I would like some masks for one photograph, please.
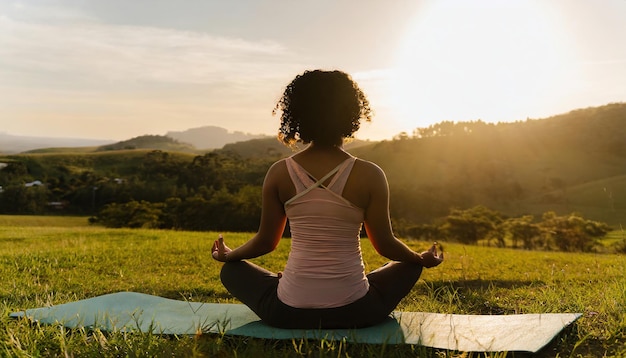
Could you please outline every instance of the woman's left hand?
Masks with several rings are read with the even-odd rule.
[[[441,250],[438,254],[437,249],[437,242],[435,242],[428,251],[424,251],[420,256],[422,257],[422,265],[427,268],[431,268],[437,266],[442,263],[444,259],[443,250],[440,246]]]
[[[226,258],[228,253],[232,251],[223,241],[223,237],[220,233],[218,240],[215,241],[212,248],[212,257],[216,260],[222,262],[226,262]]]

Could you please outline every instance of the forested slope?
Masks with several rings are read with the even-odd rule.
[[[418,131],[412,136],[355,149],[354,154],[377,163],[387,172],[391,188],[393,212],[396,216],[416,221],[425,221],[446,214],[450,207],[469,207],[481,204],[512,215],[537,214],[550,210],[565,213],[576,211],[595,219],[615,224],[626,218],[626,105],[621,103],[574,111],[549,118],[512,123],[488,124],[479,121],[464,123],[444,122]]]

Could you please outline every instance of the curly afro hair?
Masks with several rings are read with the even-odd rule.
[[[347,73],[340,71],[331,71],[313,70],[296,76],[290,84],[286,87],[284,92],[273,111],[274,115],[279,109],[281,113],[281,124],[278,135],[279,140],[292,148],[298,140],[304,143],[314,143],[324,145],[341,145],[344,138],[353,138],[354,133],[359,129],[361,120],[371,121],[372,114],[367,97]]]

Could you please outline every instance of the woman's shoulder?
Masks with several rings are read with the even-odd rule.
[[[289,197],[293,195],[292,185],[286,164],[286,159],[280,159],[272,164],[268,170],[265,176],[264,183],[264,188],[272,188],[277,189],[284,192],[285,191],[289,192]]]
[[[271,165],[267,172],[268,176],[270,174],[278,174],[283,173],[287,171],[287,165],[286,163],[288,158],[284,158],[276,161]]]
[[[355,168],[357,168],[364,171],[368,171],[374,173],[374,172],[379,173],[383,173],[383,172],[382,168],[375,163],[370,161],[365,160],[357,157],[354,164]]]
[[[353,169],[353,172],[359,177],[369,178],[370,180],[374,178],[378,178],[385,179],[385,174],[382,168],[376,164],[376,163],[359,158],[356,158]]]

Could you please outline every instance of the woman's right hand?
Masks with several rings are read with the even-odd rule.
[[[438,254],[437,249],[437,244],[438,243],[434,242],[430,249],[421,253],[422,261],[422,266],[427,268],[431,268],[437,266],[442,263],[444,259],[443,250],[441,250]]]

